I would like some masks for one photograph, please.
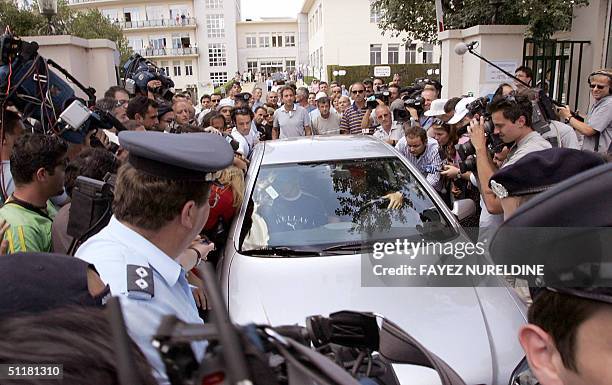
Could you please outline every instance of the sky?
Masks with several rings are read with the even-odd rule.
[[[241,0],[241,16],[242,20],[248,19],[257,19],[263,17],[289,17],[296,18],[297,14],[301,8],[304,0]]]

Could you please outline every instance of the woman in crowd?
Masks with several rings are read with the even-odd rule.
[[[242,170],[234,166],[230,166],[222,171],[221,175],[217,183],[213,184],[209,198],[210,210],[208,220],[204,227],[203,233],[216,245],[220,246],[224,245],[227,237],[227,233],[233,219],[243,202],[245,186],[244,181],[244,174]],[[216,263],[216,258],[209,254],[209,258],[214,258],[213,263]]]

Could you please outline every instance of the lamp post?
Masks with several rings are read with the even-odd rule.
[[[48,22],[46,26],[42,27],[39,33],[42,32],[47,35],[52,35],[56,34],[56,28],[52,22],[52,18],[57,14],[58,2],[57,0],[38,0],[39,9],[40,13],[46,17]]]

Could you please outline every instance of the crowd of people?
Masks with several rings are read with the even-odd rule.
[[[172,313],[189,322],[201,322],[208,306],[201,278],[194,268],[202,260],[216,261],[232,221],[245,198],[245,177],[254,148],[262,141],[318,135],[369,135],[392,146],[420,172],[451,210],[459,199],[474,200],[477,210],[461,224],[481,228],[480,238],[484,239],[525,202],[569,177],[606,163],[612,144],[612,71],[598,70],[588,77],[593,103],[584,121],[567,107],[556,108],[557,119],[541,118],[541,93],[529,87],[534,75],[528,67],[517,68],[517,83],[503,83],[487,101],[463,95],[440,100],[442,85],[436,81],[422,81],[418,85],[419,96],[414,99],[414,85],[408,87],[397,74],[389,84],[377,77],[346,86],[337,82],[316,81],[308,87],[281,80],[249,93],[243,92],[240,81],[231,82],[225,95],[214,93],[193,101],[189,94],[176,94],[168,101],[155,94],[156,80],[135,96],[119,86],[112,86],[96,104],[96,108],[112,114],[126,130],[91,130],[83,143],[68,143],[59,136],[26,131],[21,112],[8,104],[2,111],[2,156],[0,226],[3,254],[29,253],[33,266],[26,268],[29,274],[50,271],[33,295],[21,296],[25,275],[6,273],[21,261],[11,258],[0,259],[5,280],[0,317],[7,318],[25,311],[40,312],[65,305],[101,307],[109,293],[122,294],[122,304],[130,334],[144,355],[136,354],[139,367],[153,367],[145,381],[167,383],[164,365],[150,341],[162,315]],[[75,240],[69,234],[70,215],[88,215],[70,206],[78,176],[101,180],[108,174],[117,174],[114,190],[113,215],[108,225],[77,248],[75,258],[40,253],[65,254],[75,249]],[[72,341],[65,333],[75,326],[68,315],[60,314],[39,319],[56,327],[58,340],[68,346]],[[53,266],[78,272],[65,280]],[[93,372],[106,370],[102,360],[87,367]],[[35,321],[25,318],[5,325],[27,325]],[[84,341],[90,329],[74,329]],[[94,353],[107,358],[108,351],[101,347]],[[203,346],[195,347],[196,355],[203,353]],[[95,315],[78,310],[100,323]],[[38,357],[45,357],[42,350],[36,350]],[[89,378],[81,383],[96,383]],[[486,105],[477,111],[477,103]],[[118,144],[112,137],[119,134]]]

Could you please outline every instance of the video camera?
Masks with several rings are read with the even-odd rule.
[[[487,148],[492,157],[496,153],[501,151],[506,144],[500,139],[498,135],[494,134],[494,126],[490,115],[487,110],[488,98],[484,97],[475,100],[467,105],[466,108],[468,111],[467,115],[471,117],[478,115],[484,117],[485,122],[484,127]],[[457,144],[455,147],[460,158],[460,166],[461,174],[468,171],[475,172],[476,170],[475,149],[471,141],[461,144]]]
[[[366,100],[366,107],[369,109],[375,109],[378,105],[377,101],[375,100],[380,100],[388,106],[389,102],[390,93],[387,86],[381,86],[378,91],[371,96]]]
[[[74,91],[66,82],[49,69],[49,65],[53,65],[78,86],[88,95],[90,105],[95,104],[95,90],[91,88],[85,88],[75,79],[56,63],[51,60],[44,59],[38,52],[39,45],[35,42],[26,42],[11,33],[6,33],[0,37],[0,91],[0,103],[3,107],[5,103],[10,102],[23,113],[24,120],[32,118],[41,122],[43,132],[51,133],[57,120],[57,111],[62,111],[69,99],[74,98]]]
[[[89,178],[82,176],[78,176],[72,193],[67,232],[73,239],[67,253],[73,256],[78,247],[89,238],[97,233],[108,224],[112,215],[112,204],[114,196],[114,191],[116,175],[112,174],[107,174],[102,181]]]
[[[118,132],[126,130],[123,124],[113,115],[109,112],[96,108],[90,109],[85,106],[83,99],[73,98],[74,99],[60,115],[56,125],[56,128],[65,139],[71,142],[78,143],[82,143],[88,132],[99,129],[108,130],[115,128]],[[91,147],[96,147],[93,142]],[[97,146],[103,146],[99,142]],[[95,142],[96,139],[92,138],[92,141]]]
[[[383,317],[368,312],[342,311],[325,316],[311,316],[306,319],[305,327],[294,325],[274,327],[266,325],[247,325],[239,328],[231,323],[217,283],[214,270],[209,262],[198,268],[212,306],[213,323],[201,324],[186,324],[173,315],[164,317],[153,339],[153,344],[159,351],[171,384],[175,385],[192,384],[238,384],[271,385],[311,384],[328,385],[356,385],[363,384],[400,385],[392,364],[405,364],[429,367],[437,372],[443,385],[465,385],[464,381],[451,367],[396,325]],[[201,360],[196,359],[192,349],[192,342],[207,340],[206,352]],[[117,302],[114,311],[121,312]]]
[[[135,52],[127,61],[124,66],[125,75],[124,80],[124,88],[132,95],[139,93],[145,94],[149,91],[156,95],[161,97],[166,100],[171,101],[174,94],[172,90],[174,86],[174,82],[168,77],[163,68],[159,68],[155,64]],[[153,80],[159,80],[162,86],[152,89],[148,88],[148,83]]]
[[[402,99],[406,107],[413,108],[420,114],[423,110],[425,101],[421,95],[426,86],[433,86],[439,94],[442,88],[442,86],[440,82],[436,80],[427,78],[417,78],[411,85],[400,90],[400,94]]]

